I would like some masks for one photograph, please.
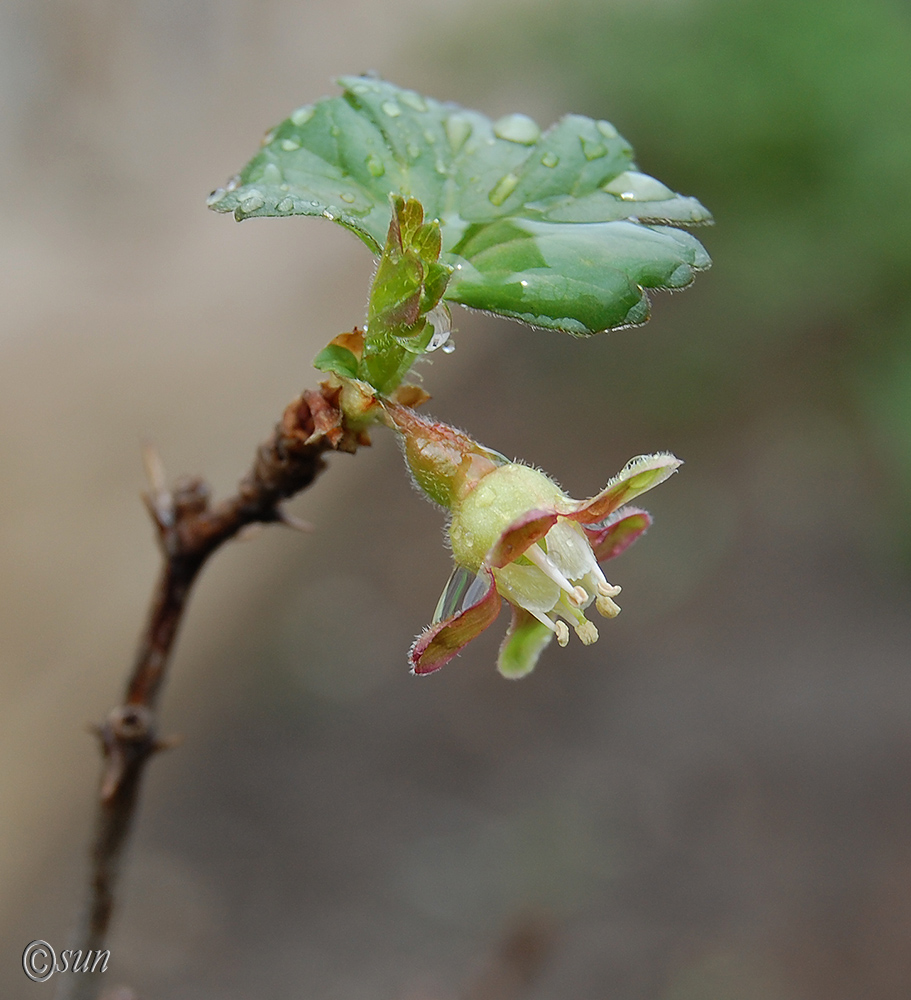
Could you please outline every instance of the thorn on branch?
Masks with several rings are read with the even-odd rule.
[[[150,490],[142,495],[143,500],[161,534],[174,525],[174,507],[173,498],[167,487],[164,466],[156,446],[147,441],[142,448],[142,458]]]
[[[312,533],[316,530],[314,525],[289,513],[283,509],[277,511],[277,522],[289,528],[304,533]]]
[[[104,760],[101,779],[100,798],[103,803],[110,803],[121,789],[129,772],[137,767],[150,755],[163,747],[162,742],[155,737],[152,713],[143,706],[127,704],[113,708],[102,725],[92,727],[101,743]]]

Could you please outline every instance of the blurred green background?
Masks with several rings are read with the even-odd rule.
[[[231,488],[288,399],[315,379],[308,362],[329,337],[361,320],[372,261],[351,235],[309,220],[234,223],[204,211],[204,196],[249,159],[261,133],[301,103],[331,92],[334,75],[371,69],[398,83],[496,115],[522,110],[545,124],[569,110],[610,119],[633,144],[641,168],[714,211],[716,227],[697,231],[716,262],[685,294],[656,296],[649,325],[584,342],[458,311],[455,353],[424,369],[431,411],[499,450],[547,468],[573,496],[591,495],[632,455],[667,448],[687,460],[680,475],[649,497],[655,528],[612,568],[625,608],[594,647],[549,651],[531,678],[512,685],[494,675],[498,625],[437,676],[409,678],[403,653],[430,615],[449,571],[440,515],[410,490],[394,443],[383,435],[355,459],[333,458],[331,471],[294,509],[319,527],[311,538],[271,530],[221,553],[201,585],[182,638],[162,722],[188,739],[152,767],[113,941],[110,985],[126,981],[142,996],[545,1000],[905,1000],[911,975],[911,586],[911,196],[911,8],[900,2],[677,0],[541,3],[190,2],[14,1],[0,12],[0,175],[6,195],[0,245],[5,313],[0,330],[3,592],[0,608],[0,991],[24,996],[20,951],[37,936],[62,946],[76,913],[97,763],[81,727],[115,702],[156,566],[140,502],[139,442],[154,439],[171,473],[204,472],[219,492]],[[507,938],[523,930],[535,975],[522,983]]]

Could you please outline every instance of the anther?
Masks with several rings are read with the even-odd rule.
[[[621,587],[610,585],[606,583],[598,583],[597,587],[598,595],[596,599],[596,608],[603,617],[610,618],[614,618],[620,613],[621,609],[612,598],[618,595],[621,591]]]
[[[599,636],[596,626],[588,620],[584,618],[573,626],[577,635],[584,645],[590,645],[596,642]]]

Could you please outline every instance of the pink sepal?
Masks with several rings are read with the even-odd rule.
[[[542,539],[557,521],[559,514],[555,511],[545,511],[533,509],[511,523],[504,531],[488,553],[485,561],[486,565],[498,569],[506,566],[517,559],[533,544]]]
[[[438,670],[458,654],[464,646],[492,624],[496,620],[502,602],[496,588],[491,570],[482,570],[488,577],[488,588],[477,602],[438,623],[427,628],[416,640],[408,654],[413,674],[427,674]]]
[[[625,508],[617,513],[616,519],[605,526],[593,526],[583,525],[583,529],[591,546],[596,559],[599,563],[614,558],[623,552],[645,532],[652,523],[652,517],[646,512],[637,508]]]

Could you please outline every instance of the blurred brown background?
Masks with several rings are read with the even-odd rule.
[[[141,502],[140,442],[154,440],[171,473],[204,472],[219,493],[230,489],[288,400],[316,378],[308,363],[327,338],[361,320],[372,260],[351,235],[314,220],[233,222],[205,211],[205,195],[248,160],[262,132],[301,103],[333,91],[333,76],[371,69],[396,82],[497,115],[521,109],[546,123],[568,110],[609,118],[635,145],[642,167],[715,211],[718,226],[700,232],[716,263],[684,296],[656,296],[651,324],[584,343],[459,311],[456,353],[424,371],[433,411],[502,451],[542,465],[576,497],[591,494],[632,454],[669,448],[687,460],[683,472],[648,500],[657,525],[611,572],[624,588],[624,612],[594,647],[550,651],[529,680],[507,684],[492,669],[503,623],[433,678],[410,678],[403,654],[428,619],[449,571],[440,515],[412,491],[388,436],[354,458],[334,456],[331,471],[294,509],[320,527],[312,537],[273,529],[221,553],[202,580],[179,647],[162,723],[187,741],[151,767],[116,924],[108,983],[129,982],[143,998],[313,997],[322,1000],[545,1000],[903,1000],[911,982],[911,587],[911,197],[911,13],[899,0],[623,2],[473,3],[108,0],[11,0],[0,8],[0,169],[2,173],[0,377],[3,596],[0,605],[0,992],[5,997],[51,996],[21,974],[20,952],[35,937],[63,947],[78,908],[98,763],[85,727],[116,701],[157,564]],[[532,914],[551,928],[552,942],[534,982],[511,994],[486,974],[504,934]]]

